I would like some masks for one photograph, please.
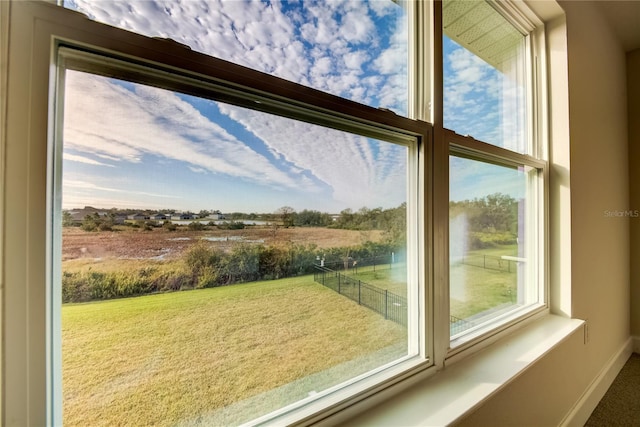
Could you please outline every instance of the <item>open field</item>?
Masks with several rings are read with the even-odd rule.
[[[466,254],[467,258],[475,263],[484,256],[491,257],[488,263],[489,269],[473,265],[459,263],[452,265],[450,271],[451,315],[460,319],[465,319],[506,304],[514,303],[517,298],[517,274],[514,267],[510,272],[504,264],[501,270],[496,270],[498,263],[494,258],[504,255],[516,256],[517,252],[517,245],[505,245],[500,247],[471,251]],[[346,275],[350,277],[389,291],[401,296],[406,296],[406,270],[404,264],[399,264],[390,269],[388,263],[375,268],[371,267],[361,267],[349,270]]]
[[[384,363],[395,359],[406,352],[406,329],[313,282],[310,276],[301,277],[225,287],[80,304],[65,304],[62,309],[64,420],[66,425],[98,426],[137,425],[174,425],[178,423],[212,425],[236,424],[301,398]],[[223,409],[229,406],[242,408],[243,419],[234,418],[233,411]],[[243,399],[250,399],[251,404],[242,406]]]
[[[515,269],[510,270],[502,264],[502,270],[492,269],[499,267],[495,258],[504,255],[517,256],[517,245],[505,245],[500,247],[471,251],[464,255],[475,265],[457,263],[452,265],[450,271],[450,307],[451,315],[461,319],[466,319],[470,317],[506,304],[514,304],[517,299],[517,274]],[[487,265],[494,268],[482,268],[482,262],[478,263],[486,255],[490,260]]]
[[[62,306],[63,343],[64,421],[68,425],[234,425],[279,408],[406,354],[406,329],[401,326],[329,289],[313,282],[312,275],[285,279],[254,282],[230,286],[79,304],[66,304]],[[190,247],[201,242],[222,249],[231,248],[237,242],[264,244],[288,242],[305,244],[312,243],[325,248],[363,244],[364,236],[356,231],[315,228],[279,229],[275,235],[269,229],[251,228],[240,230],[168,231],[161,229],[146,232],[128,228],[113,232],[86,232],[76,228],[65,228],[63,232],[63,272],[86,272],[162,274],[186,268],[183,257]],[[513,301],[517,274],[458,263],[451,267],[451,314],[463,319]],[[361,267],[344,272],[349,276],[402,296],[406,295],[406,269],[400,264]],[[471,257],[514,255],[515,245],[470,252]]]
[[[375,230],[364,233],[359,231],[316,227],[279,228],[274,234],[272,227],[249,226],[244,229],[236,230],[225,230],[215,229],[199,231],[190,231],[183,226],[172,232],[158,227],[150,231],[144,231],[128,227],[120,227],[115,231],[88,232],[76,227],[63,227],[63,245],[62,249],[63,261],[81,258],[154,259],[161,260],[178,258],[191,246],[203,240],[215,247],[227,249],[237,242],[272,244],[286,242],[301,244],[314,244],[321,248],[326,248],[359,245],[368,240],[376,242],[381,239],[382,232]]]
[[[378,266],[374,269],[373,267],[359,267],[357,270],[353,269],[345,274],[348,276],[379,288],[393,293],[406,298],[407,291],[406,264],[404,263],[394,264],[393,268],[389,268],[389,264]]]

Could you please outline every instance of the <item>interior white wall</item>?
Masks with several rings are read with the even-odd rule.
[[[567,416],[603,376],[603,370],[622,352],[629,340],[630,290],[629,217],[607,216],[606,212],[630,210],[628,199],[629,184],[627,158],[626,64],[624,51],[602,18],[595,2],[560,2],[566,13],[568,53],[569,119],[571,206],[571,315],[588,320],[588,344],[579,336],[573,336],[536,364],[523,375],[464,420],[460,425],[558,425],[568,421],[580,426],[584,419],[566,420]]]
[[[629,146],[630,200],[630,209],[640,211],[640,49],[627,53],[628,116]],[[631,290],[630,294],[631,310],[631,334],[636,337],[640,337],[640,264],[631,262]],[[631,218],[631,248],[630,252],[631,260],[637,260],[640,253],[640,218]],[[640,351],[637,346],[635,351]]]

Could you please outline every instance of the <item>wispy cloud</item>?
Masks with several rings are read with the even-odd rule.
[[[268,177],[264,184],[294,188],[297,183],[220,126],[204,117],[196,108],[173,93],[160,89],[138,85],[128,88],[102,77],[76,72],[67,72],[64,142],[66,148],[90,154],[103,155],[129,162],[140,163],[144,156],[150,155],[185,162],[192,167],[256,181]]]
[[[270,116],[257,112],[252,112],[232,106],[224,105],[220,110],[242,125],[249,131],[265,142],[275,157],[283,159],[299,170],[327,184],[333,190],[333,198],[349,206],[394,206],[406,200],[406,148],[389,143],[371,140],[361,136],[279,117]]]
[[[397,205],[406,199],[406,148],[374,141],[363,137],[208,101],[200,100],[162,90],[70,71],[67,75],[64,144],[77,158],[66,159],[79,162],[81,158],[112,165],[138,165],[139,169],[149,168],[151,158],[158,164],[181,162],[193,173],[230,177],[258,186],[287,191],[293,198],[295,193],[320,194],[330,189],[335,206],[353,207]],[[302,8],[296,2],[222,1],[161,1],[103,2],[75,0],[72,5],[95,19],[151,36],[170,37],[197,50],[348,98],[405,113],[407,101],[407,29],[402,9],[389,0],[361,1],[307,1]],[[205,108],[220,112],[241,125],[255,139],[250,143],[245,142],[232,125],[211,119]],[[108,187],[93,181],[93,190],[109,192]]]
[[[189,166],[188,168],[193,172],[196,173],[206,174],[208,172],[205,169],[196,167]]]
[[[80,190],[89,190],[93,192],[96,191],[125,194],[134,195],[155,197],[162,198],[171,198],[178,199],[181,197],[173,196],[169,196],[164,193],[152,193],[140,191],[133,191],[120,188],[106,187],[83,181],[65,180],[64,186],[69,190],[73,189]]]
[[[63,159],[67,161],[70,161],[82,163],[90,165],[100,166],[113,167],[115,165],[103,163],[83,156],[80,156],[76,155],[66,152],[63,155]]]

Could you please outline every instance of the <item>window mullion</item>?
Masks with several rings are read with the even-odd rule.
[[[434,363],[442,368],[449,346],[450,339],[449,314],[449,219],[448,205],[449,195],[449,151],[443,126],[443,99],[444,95],[443,72],[443,42],[442,1],[433,1],[429,21],[432,25],[431,56],[432,69],[431,88],[431,113],[434,126],[434,135],[432,156],[433,198],[433,217],[432,221],[434,233],[432,251],[433,269],[432,273],[433,281],[433,318],[434,324],[432,329],[434,334]]]

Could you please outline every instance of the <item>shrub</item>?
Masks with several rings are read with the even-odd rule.
[[[200,231],[204,229],[206,227],[201,222],[197,221],[192,221],[192,222],[188,224],[188,229],[194,231]]]
[[[470,250],[490,248],[502,245],[511,245],[517,243],[517,237],[515,234],[508,232],[469,232],[468,242]]]
[[[185,262],[191,271],[198,273],[206,267],[212,267],[217,265],[223,256],[223,253],[201,242],[194,245],[188,250],[184,256]]]
[[[208,266],[200,270],[195,287],[198,289],[215,287],[220,285],[219,281],[220,277],[218,272],[213,266]]]
[[[63,273],[62,280],[62,296],[63,302],[82,302],[92,300],[100,300],[139,295],[146,294],[155,291],[157,288],[151,277],[151,272],[146,269],[132,272],[125,272],[109,273],[93,271],[71,273],[67,272]]]
[[[113,231],[111,222],[103,221],[98,225],[98,229],[101,231]]]
[[[174,231],[177,229],[177,225],[173,223],[170,221],[165,221],[162,226],[165,229],[169,231]]]
[[[154,280],[153,285],[156,290],[160,292],[178,291],[184,289],[193,288],[193,277],[190,275],[182,271],[171,271],[160,275]]]
[[[227,221],[229,222],[224,222],[217,225],[218,229],[235,230],[243,229],[245,228],[245,224],[243,222],[239,221]]]

